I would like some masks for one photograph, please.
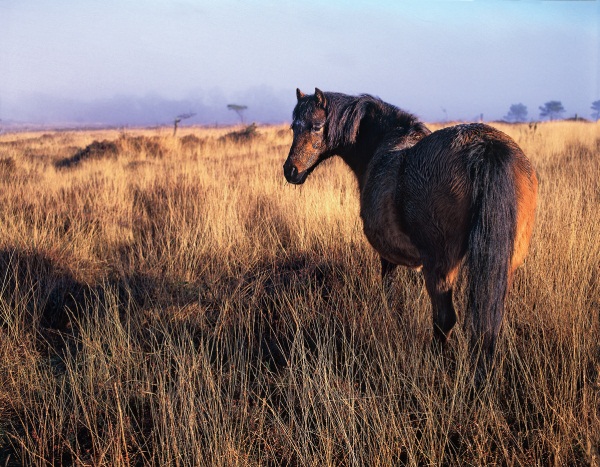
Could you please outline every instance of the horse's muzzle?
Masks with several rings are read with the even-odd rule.
[[[292,184],[302,184],[306,179],[308,175],[308,171],[306,170],[302,172],[298,172],[297,168],[293,164],[286,162],[283,167],[285,177],[288,182]]]

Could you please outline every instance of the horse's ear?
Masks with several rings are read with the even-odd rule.
[[[327,103],[326,98],[324,94],[320,89],[316,88],[315,89],[315,95],[317,106],[324,109],[325,108]]]
[[[298,88],[297,87],[296,92],[297,100],[299,100],[306,95]]]

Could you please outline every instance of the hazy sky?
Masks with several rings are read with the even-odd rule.
[[[600,99],[600,1],[514,1],[506,0],[444,1],[336,1],[138,0],[0,0],[0,119],[54,123],[82,122],[87,123],[153,124],[170,122],[177,113],[197,111],[196,123],[234,122],[237,116],[225,108],[227,103],[248,104],[247,119],[266,122],[289,120],[295,100],[295,87],[311,93],[316,86],[326,91],[374,94],[427,120],[474,119],[482,112],[485,119],[497,119],[506,114],[511,104],[522,102],[528,107],[530,119],[539,117],[538,106],[550,100],[561,100],[567,115],[591,116],[590,102]]]

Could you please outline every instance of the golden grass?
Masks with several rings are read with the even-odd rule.
[[[170,129],[4,134],[0,140],[0,465],[193,465],[537,465],[599,464],[600,428],[600,126],[578,122],[551,122],[536,125],[497,125],[517,141],[535,164],[540,180],[539,209],[531,251],[509,298],[499,348],[497,381],[474,396],[466,337],[459,328],[443,356],[432,348],[429,301],[419,274],[400,269],[390,291],[381,290],[378,259],[362,235],[355,183],[347,168],[337,159],[318,169],[301,188],[285,184],[281,171],[292,137],[284,127],[259,128],[260,136],[244,143],[220,138],[231,129],[184,129],[173,139]],[[61,168],[61,164],[95,141],[114,141],[116,154],[98,153]],[[462,312],[463,300],[458,293],[457,308]]]

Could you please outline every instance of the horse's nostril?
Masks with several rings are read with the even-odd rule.
[[[297,169],[293,164],[286,162],[283,167],[284,171],[284,174],[289,178],[294,177],[297,173]]]
[[[304,181],[301,176],[301,174],[296,166],[290,161],[286,161],[284,165],[284,175],[286,179],[289,183],[295,184],[299,184]]]

